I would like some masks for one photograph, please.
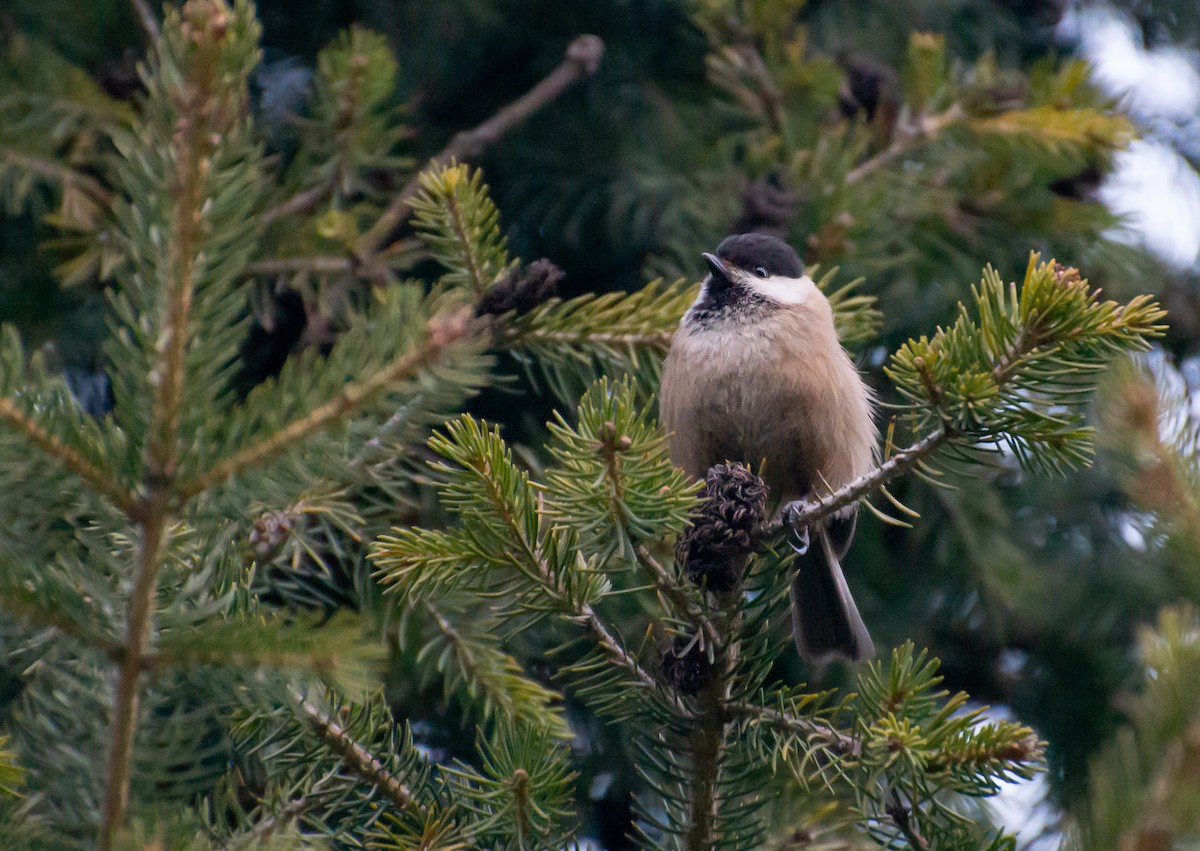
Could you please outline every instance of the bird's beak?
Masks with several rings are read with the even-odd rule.
[[[702,256],[709,268],[713,277],[723,280],[727,283],[731,282],[729,269],[722,260],[713,254],[709,253],[703,253]]]

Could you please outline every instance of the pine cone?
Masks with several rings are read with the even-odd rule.
[[[864,56],[851,56],[844,54],[839,58],[846,71],[839,90],[838,98],[840,111],[845,118],[852,119],[861,112],[865,115],[867,122],[874,121],[876,114],[897,110],[900,86],[898,73],[888,65]]]
[[[733,591],[740,581],[749,555],[754,545],[754,530],[765,520],[768,489],[764,481],[742,464],[719,464],[710,468],[706,476],[705,499],[692,525],[681,535],[676,548],[676,563],[681,565],[690,580],[715,592]]]
[[[476,307],[476,316],[499,315],[510,312],[525,313],[556,295],[558,282],[563,278],[564,272],[550,260],[543,258],[533,262],[522,268],[514,268],[497,281],[484,293]]]
[[[684,636],[677,636],[672,646],[663,651],[661,659],[661,670],[664,677],[679,693],[689,695],[697,693],[709,682],[712,664],[699,642]]]
[[[760,232],[781,236],[785,235],[796,213],[799,201],[794,193],[780,185],[774,176],[748,183],[741,192],[742,213],[733,226],[733,233]]]

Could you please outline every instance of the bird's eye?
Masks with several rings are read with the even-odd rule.
[[[768,272],[766,268],[762,266],[756,266],[753,271],[755,275],[761,278],[765,278],[769,277]]]

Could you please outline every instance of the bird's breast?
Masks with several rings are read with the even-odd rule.
[[[669,433],[673,461],[699,477],[712,465],[733,459],[760,468],[776,500],[800,498],[815,489],[835,488],[866,472],[873,463],[875,436],[869,392],[832,331],[784,317],[779,320],[731,329],[679,329],[664,368],[661,402],[662,419]]]

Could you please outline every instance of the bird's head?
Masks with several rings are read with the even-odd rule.
[[[698,305],[703,304],[712,309],[727,308],[739,314],[753,308],[763,310],[812,304],[814,299],[824,298],[813,282],[804,272],[803,263],[793,248],[782,240],[766,234],[749,233],[730,236],[722,241],[715,252],[702,255],[710,271],[704,282]]]

